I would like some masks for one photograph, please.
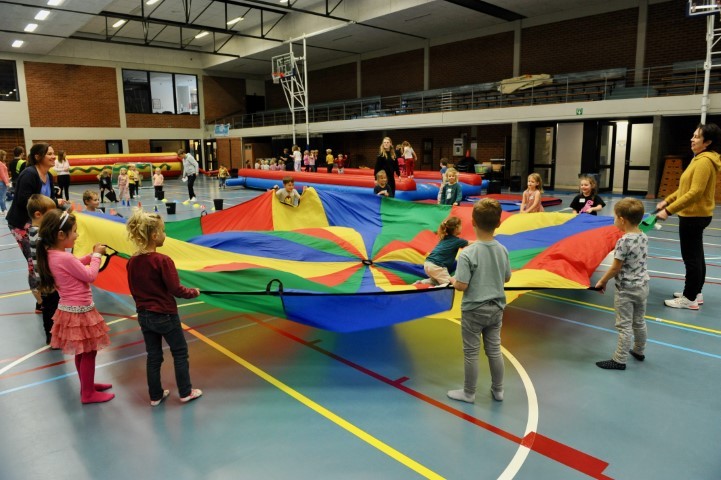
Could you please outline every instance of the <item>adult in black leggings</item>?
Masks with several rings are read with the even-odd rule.
[[[716,124],[698,125],[691,140],[691,149],[695,156],[680,178],[678,189],[657,204],[657,219],[664,220],[675,213],[679,216],[679,234],[681,254],[686,270],[685,286],[682,292],[674,292],[674,298],[665,301],[665,305],[674,308],[697,310],[703,302],[702,289],[705,283],[706,267],[703,244],[703,231],[710,224],[715,206],[715,190],[717,174],[721,169],[721,130]]]

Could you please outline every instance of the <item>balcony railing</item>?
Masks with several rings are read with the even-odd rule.
[[[541,84],[532,81],[533,77],[519,77],[516,87],[512,82],[494,82],[403,94],[395,96],[373,97],[310,105],[308,111],[310,123],[440,112],[446,112],[535,105],[677,95],[702,94],[704,82],[703,62],[684,62],[669,66],[645,68],[638,77],[634,70],[624,68],[555,75],[551,83]],[[229,123],[233,129],[286,125],[293,122],[288,108],[226,117],[207,122],[211,124]],[[721,70],[711,70],[709,89],[711,93],[721,92]],[[296,123],[305,123],[305,113],[300,109],[296,114]]]

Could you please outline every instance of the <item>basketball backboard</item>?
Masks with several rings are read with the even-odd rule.
[[[717,13],[721,13],[721,0],[688,0],[687,9],[687,16],[691,17],[694,16],[701,16],[712,15]]]
[[[272,65],[271,72],[274,82],[278,83],[281,79],[293,76],[294,74],[294,59],[292,53],[286,53],[272,57]]]

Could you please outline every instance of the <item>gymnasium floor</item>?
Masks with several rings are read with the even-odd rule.
[[[188,327],[193,385],[204,390],[204,397],[185,406],[178,401],[169,351],[163,369],[164,383],[172,396],[158,408],[149,407],[145,377],[145,352],[131,298],[94,289],[94,299],[111,328],[112,346],[98,354],[97,380],[114,384],[115,399],[107,404],[80,405],[79,385],[72,358],[45,348],[42,327],[26,285],[23,258],[0,218],[0,427],[1,431],[0,474],[1,479],[292,479],[415,478],[552,480],[594,478],[635,479],[721,479],[720,397],[721,331],[716,295],[721,294],[721,213],[706,231],[707,283],[704,292],[706,303],[699,312],[666,308],[661,301],[682,288],[684,268],[680,261],[676,217],[650,235],[651,292],[648,303],[649,342],[644,363],[630,358],[627,371],[601,371],[593,362],[609,359],[616,345],[611,290],[604,295],[591,291],[540,291],[523,296],[507,308],[502,331],[506,363],[505,402],[491,400],[487,364],[483,357],[476,404],[459,403],[446,398],[446,390],[461,386],[463,364],[458,322],[453,319],[427,318],[387,328],[351,334],[339,334],[313,329],[276,318],[223,311],[195,301],[180,301],[182,319]],[[210,208],[214,197],[223,197],[227,208],[259,193],[232,188],[219,194],[215,182],[201,177],[196,184],[199,199]],[[185,184],[170,179],[166,188],[166,198],[184,200]],[[197,210],[179,205],[177,219],[199,214]],[[79,202],[84,185],[73,185],[71,198]],[[144,206],[152,206],[152,190],[142,190]],[[614,197],[606,195],[611,201],[603,213],[611,216]],[[563,199],[566,206],[572,195],[550,191]],[[594,276],[594,282],[607,267],[608,259]]]

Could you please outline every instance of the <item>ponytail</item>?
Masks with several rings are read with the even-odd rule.
[[[451,216],[442,221],[437,231],[437,235],[441,240],[454,233],[461,225],[461,220],[459,217]]]

